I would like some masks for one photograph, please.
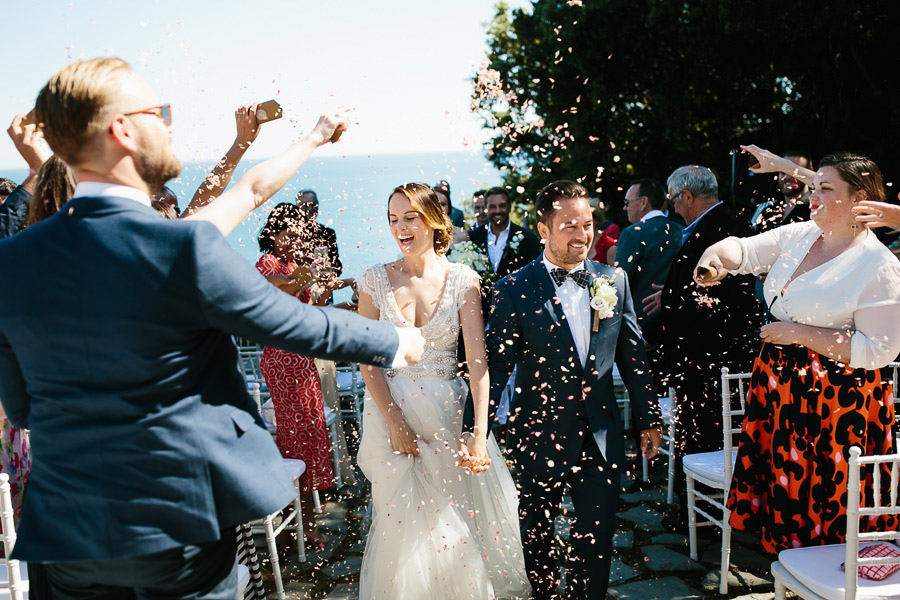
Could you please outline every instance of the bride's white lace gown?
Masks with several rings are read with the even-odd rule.
[[[515,486],[492,436],[487,445],[493,466],[485,473],[470,475],[455,464],[467,386],[457,374],[457,343],[460,327],[458,314],[466,290],[478,276],[466,266],[448,263],[450,269],[435,314],[421,330],[428,343],[422,359],[416,366],[384,371],[389,390],[411,428],[419,435],[419,456],[394,454],[390,442],[390,431],[374,401],[367,394],[358,464],[372,485],[373,519],[364,554],[360,584],[360,599],[401,599],[480,600],[494,598],[528,598],[531,592],[525,573],[517,513],[517,498]],[[383,265],[370,267],[359,280],[361,290],[371,295],[382,320],[400,326],[408,326],[399,309]]]

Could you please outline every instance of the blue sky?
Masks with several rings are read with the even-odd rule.
[[[308,130],[321,112],[339,111],[351,118],[351,130],[338,145],[322,150],[327,155],[473,150],[485,139],[478,117],[470,113],[471,78],[481,64],[486,48],[483,24],[495,14],[493,0],[384,0],[376,2],[360,0],[296,1],[253,0],[249,2],[194,0],[88,0],[62,1],[30,0],[3,3],[5,30],[3,44],[4,85],[0,91],[0,114],[4,129],[15,114],[31,108],[36,94],[52,73],[72,60],[112,54],[128,60],[136,71],[150,81],[162,101],[173,104],[175,153],[184,161],[218,158],[234,139],[233,111],[240,103],[276,99],[285,107],[285,118],[265,126],[250,156],[271,156]],[[0,147],[0,169],[25,166],[6,136]],[[512,6],[525,6],[527,0],[512,0]]]

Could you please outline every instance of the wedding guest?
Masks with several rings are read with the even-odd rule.
[[[491,291],[493,282],[513,273],[539,256],[542,250],[541,242],[532,232],[510,221],[511,205],[508,192],[500,187],[493,187],[486,192],[485,199],[489,221],[488,226],[469,229],[468,234],[471,241],[487,255],[490,268],[489,273],[479,273],[482,277],[483,307],[485,318],[490,314]]]
[[[297,193],[296,205],[300,211],[301,221],[298,228],[301,237],[299,241],[304,255],[311,258],[315,261],[320,283],[324,289],[316,303],[321,306],[332,303],[332,291],[352,285],[353,279],[340,279],[343,269],[343,265],[340,258],[335,230],[317,222],[319,203],[316,192],[310,189],[305,189]]]
[[[666,194],[662,184],[653,179],[641,179],[631,183],[625,194],[624,205],[630,225],[620,235],[615,252],[615,265],[627,273],[634,298],[642,299],[654,293],[653,284],[661,285],[665,282],[671,266],[680,251],[682,227],[666,218],[662,211],[666,204]],[[645,318],[643,305],[639,302],[634,306],[639,325],[643,326]]]
[[[57,214],[0,243],[0,281],[24,281],[38,274],[52,283],[53,294],[0,294],[0,399],[13,426],[30,429],[34,466],[23,503],[19,534],[12,558],[42,565],[53,599],[104,597],[233,598],[236,594],[234,526],[279,510],[296,495],[276,448],[248,394],[231,336],[238,335],[315,356],[385,365],[418,360],[425,342],[414,329],[402,330],[337,311],[311,308],[277,291],[227,245],[218,229],[209,223],[162,220],[150,209],[150,195],[180,172],[181,162],[171,153],[171,107],[161,104],[148,84],[117,57],[75,61],[57,72],[38,94],[35,111],[51,149],[75,170],[79,182],[72,199]],[[281,188],[312,152],[347,126],[341,118],[324,116],[310,133],[273,158],[258,164],[205,211],[220,205],[229,216],[259,205]],[[41,340],[43,352],[34,352],[34,339]]]
[[[485,196],[487,190],[477,190],[473,195],[472,200],[473,210],[475,221],[474,227],[485,227],[489,221],[486,205]]]
[[[71,199],[76,186],[75,175],[71,168],[61,159],[53,154],[40,168],[36,175],[33,195],[25,223],[26,228],[57,213],[62,206]]]
[[[452,205],[450,195],[450,187],[449,182],[445,180],[441,180],[431,188],[435,191],[440,202],[441,207],[449,217],[454,228],[461,229],[465,229],[464,216],[462,211]]]
[[[749,226],[730,211],[718,198],[718,184],[715,176],[707,167],[685,166],[675,170],[667,180],[668,196],[688,225],[682,232],[682,245],[662,289],[644,300],[644,315],[654,318],[646,320],[642,332],[648,343],[659,347],[659,359],[655,365],[661,370],[662,385],[674,387],[677,396],[676,469],[680,501],[678,518],[665,523],[671,529],[687,531],[687,506],[683,472],[680,463],[682,455],[721,449],[723,442],[720,385],[720,368],[727,365],[734,373],[749,370],[758,345],[751,332],[758,319],[753,277],[748,275],[733,277],[714,287],[698,289],[693,280],[693,272],[699,258],[708,246],[729,236],[750,234]]]
[[[303,460],[307,467],[300,479],[305,534],[310,545],[321,547],[323,543],[316,524],[312,491],[327,489],[334,484],[331,461],[331,447],[325,420],[323,399],[317,368],[312,358],[266,345],[263,351],[260,367],[274,405],[277,427],[275,440],[282,457]],[[273,209],[259,235],[258,242],[262,255],[255,265],[259,272],[268,278],[291,278],[297,269],[299,255],[303,250],[301,227],[303,223],[301,212],[294,204],[280,203]],[[312,304],[311,278],[301,291],[295,292],[303,303]],[[285,288],[274,281],[275,287]]]
[[[18,524],[21,514],[21,509],[23,494],[31,468],[31,455],[27,432],[12,425],[0,406],[0,471],[9,475],[10,492],[14,523]],[[2,533],[2,526],[0,526],[0,533]]]
[[[15,116],[7,131],[17,150],[25,160],[31,172],[24,182],[12,191],[4,203],[0,204],[0,238],[5,238],[14,234],[24,227],[30,205],[35,176],[40,167],[52,154],[44,140],[42,132],[25,112]]]
[[[17,186],[16,183],[9,179],[0,177],[0,206],[4,203],[9,195],[14,191]]]
[[[791,173],[779,173],[777,177],[780,198],[774,198],[760,203],[751,219],[751,223],[755,233],[759,233],[791,223],[809,221],[811,216],[809,202],[809,186]],[[814,169],[811,158],[802,152],[787,152],[783,158],[806,170]]]
[[[620,234],[620,230],[619,226],[607,219],[604,205],[597,199],[592,198],[591,201],[592,212],[595,226],[595,236],[596,241],[590,252],[588,258],[608,265],[612,265],[615,259],[616,247]]]
[[[859,445],[867,456],[894,453],[894,407],[890,381],[879,372],[900,352],[900,262],[854,217],[853,208],[862,202],[884,202],[884,188],[879,167],[867,157],[844,153],[824,157],[815,173],[755,146],[741,146],[760,162],[754,171],[790,173],[815,187],[809,198],[813,221],[786,225],[749,238],[729,237],[709,247],[699,260],[695,276],[701,285],[700,272],[708,268],[713,281],[727,281],[728,273],[766,273],[765,296],[775,321],[761,328],[762,350],[753,367],[753,375],[728,502],[731,526],[760,535],[764,549],[774,553],[792,547],[842,543],[845,536],[849,448]],[[896,529],[896,516],[861,519],[860,531]],[[881,470],[884,487],[890,489],[890,470]],[[870,497],[872,479],[862,485]]]
[[[163,186],[160,191],[155,194],[152,199],[153,201],[162,205],[167,208],[167,214],[170,212],[176,216],[176,218],[180,217],[181,211],[178,204],[178,200],[176,194],[167,186]]]

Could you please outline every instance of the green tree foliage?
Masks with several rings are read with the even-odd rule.
[[[621,203],[621,187],[634,177],[664,178],[681,164],[704,164],[716,170],[726,198],[731,174],[731,149],[742,143],[756,143],[779,152],[791,148],[811,151],[815,159],[835,150],[852,150],[872,156],[887,173],[896,170],[900,149],[890,135],[900,127],[900,38],[895,29],[900,20],[900,3],[895,0],[848,2],[701,0],[536,0],[528,10],[511,10],[502,1],[487,29],[490,54],[474,79],[473,105],[494,133],[488,158],[506,173],[506,183],[531,199],[542,184],[561,178],[578,179],[615,206]]]

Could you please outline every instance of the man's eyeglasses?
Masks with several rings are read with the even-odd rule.
[[[645,196],[639,196],[639,197],[631,199],[625,198],[623,202],[623,206],[626,207],[630,205],[632,203],[637,202],[647,197]]]
[[[684,190],[682,190],[677,193],[668,195],[668,201],[673,204],[677,201],[681,199],[681,195]]]
[[[130,116],[140,114],[151,114],[156,116],[162,120],[167,127],[172,125],[172,113],[170,104],[167,104],[127,113],[123,113],[123,116]]]

